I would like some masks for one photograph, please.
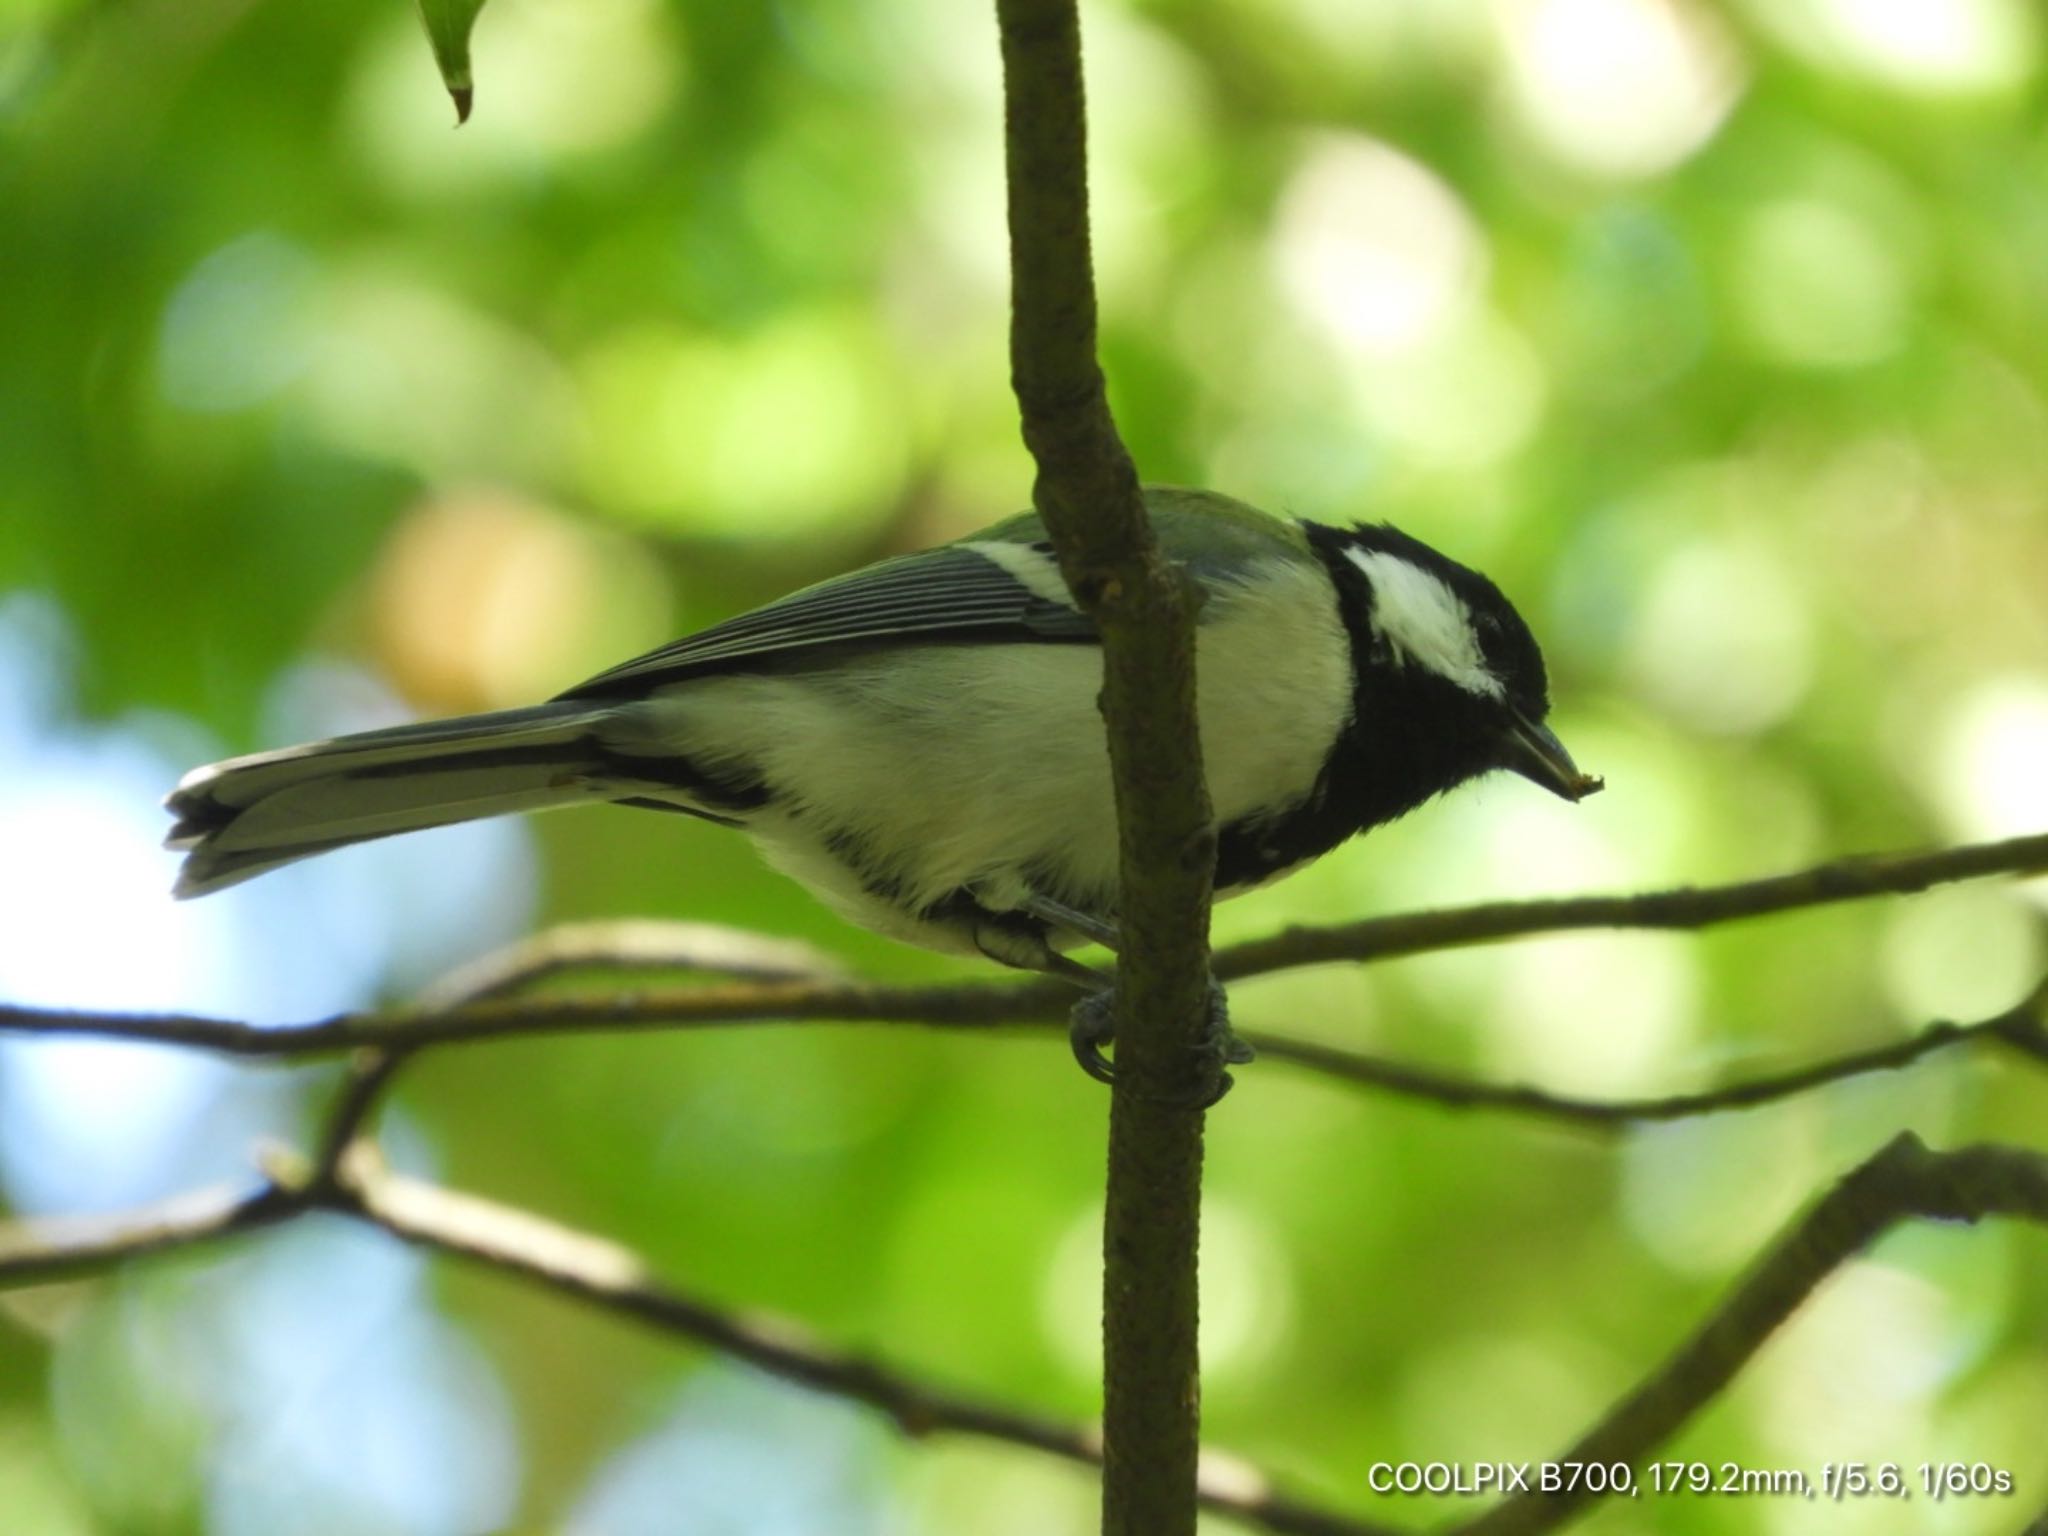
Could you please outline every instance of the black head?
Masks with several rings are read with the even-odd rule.
[[[1372,826],[1485,772],[1505,767],[1574,802],[1600,788],[1600,781],[1582,774],[1544,723],[1550,705],[1543,657],[1524,620],[1490,580],[1386,524],[1341,530],[1308,524],[1305,530],[1336,585],[1353,650],[1356,712],[1343,751],[1349,783],[1339,790]]]

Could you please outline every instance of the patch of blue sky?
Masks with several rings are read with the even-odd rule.
[[[146,717],[87,724],[69,712],[71,640],[61,611],[34,594],[0,596],[0,842],[8,873],[0,888],[0,1000],[34,1007],[208,1012],[270,1024],[366,1006],[523,931],[532,918],[533,867],[526,831],[514,821],[481,823],[340,852],[203,901],[178,903],[168,896],[176,857],[163,851],[161,796],[191,763],[173,760],[165,742],[188,736],[201,752],[219,750],[195,732]],[[258,1136],[291,1130],[292,1075],[246,1071],[195,1053],[90,1040],[0,1039],[0,1197],[19,1212],[93,1211],[146,1202],[197,1183],[249,1175],[249,1147]],[[310,735],[354,728],[359,714],[392,715],[397,706],[361,674],[322,664],[285,675],[272,714]]]
[[[679,1531],[715,1531],[724,1536],[878,1536],[901,1525],[892,1515],[885,1472],[887,1433],[868,1410],[742,1371],[713,1365],[690,1377],[665,1420],[618,1452],[597,1473],[565,1523],[565,1536],[672,1536]]]

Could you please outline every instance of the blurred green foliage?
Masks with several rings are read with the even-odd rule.
[[[1106,362],[1120,419],[1143,470],[1324,519],[1389,517],[1501,581],[1547,644],[1562,735],[1611,790],[1577,811],[1507,783],[1465,793],[1217,915],[1222,937],[1428,902],[1739,877],[1855,849],[2040,829],[2048,803],[2048,129],[2041,12],[2019,0],[1104,0],[1087,5]],[[43,593],[69,617],[78,719],[151,721],[226,752],[269,745],[280,678],[309,655],[353,660],[428,713],[541,697],[616,658],[865,558],[951,536],[1029,499],[1005,379],[998,78],[990,8],[948,0],[492,0],[475,33],[478,117],[457,134],[410,7],[209,0],[17,0],[0,17],[0,589]],[[1372,1461],[1525,1459],[1556,1450],[1670,1345],[1808,1193],[1905,1126],[1937,1143],[2039,1137],[2042,1087],[2007,1061],[1948,1059],[1776,1108],[1603,1141],[1368,1097],[1258,1065],[1210,1122],[1207,1428],[1307,1496],[1420,1524],[1454,1511],[1365,1493]],[[441,1176],[632,1244],[685,1289],[799,1315],[833,1339],[1054,1412],[1091,1409],[1102,1099],[1051,1041],[796,1028],[500,1045],[425,1059],[399,1094],[402,1135]],[[440,1309],[441,1388],[507,1417],[497,1509],[335,1503],[317,1478],[236,1492],[266,1442],[222,1418],[217,1388],[266,1337],[299,1411],[326,1425],[318,1352],[282,1320],[333,1235],[315,1232],[6,1302],[0,1321],[0,1501],[10,1533],[547,1530],[1049,1533],[1090,1527],[1087,1479],[985,1446],[895,1447],[867,1421],[734,1381],[717,1363],[473,1274],[404,1272]],[[1799,917],[1696,940],[1588,937],[1242,986],[1240,1020],[1581,1092],[1670,1091],[2009,1006],[2048,962],[2038,889],[1992,888]],[[2048,1239],[1998,1229],[1902,1233],[1835,1282],[1671,1453],[1761,1466],[1983,1459],[2015,1474],[2019,1499],[1860,1506],[1703,1499],[1612,1504],[1587,1523],[1598,1532],[2012,1531],[2048,1485]],[[540,821],[540,919],[676,914],[804,935],[892,976],[959,970],[843,930],[716,828],[600,810]],[[345,1470],[376,1436],[337,1417],[322,1441]],[[311,1322],[381,1338],[374,1312]],[[705,1457],[748,1491],[720,1504]]]

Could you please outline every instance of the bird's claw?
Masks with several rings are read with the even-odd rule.
[[[1208,1017],[1201,1037],[1189,1047],[1198,1053],[1213,1057],[1217,1064],[1215,1088],[1186,1100],[1185,1107],[1200,1110],[1214,1106],[1235,1084],[1226,1067],[1247,1064],[1255,1058],[1254,1049],[1231,1029],[1224,989],[1212,978],[1209,983]],[[1115,991],[1113,985],[1091,993],[1074,1006],[1070,1018],[1069,1041],[1076,1061],[1089,1076],[1106,1084],[1113,1082],[1116,1070],[1102,1049],[1114,1042]]]
[[[1115,992],[1112,986],[1087,994],[1075,1005],[1070,1016],[1069,1041],[1075,1060],[1090,1077],[1107,1085],[1114,1080],[1114,1068],[1101,1049],[1113,1042]]]

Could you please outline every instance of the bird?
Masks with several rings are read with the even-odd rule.
[[[909,944],[1069,977],[1092,994],[1071,1027],[1075,1055],[1094,1076],[1110,1077],[1107,977],[1065,954],[1085,942],[1118,948],[1118,838],[1100,696],[1103,660],[1097,628],[1067,589],[1043,519],[1026,511],[953,542],[840,574],[623,663],[537,705],[386,728],[229,759],[188,772],[164,802],[176,820],[165,845],[185,854],[174,894],[199,897],[340,846],[470,819],[597,802],[687,815],[744,832],[769,862],[854,924]],[[1597,789],[1545,723],[1550,707],[1544,658],[1527,624],[1491,580],[1386,523],[1337,526],[1271,514],[1214,491],[1150,485],[1142,493],[1160,547],[1195,587],[1197,726],[1216,825],[1214,891],[1223,900],[1279,880],[1343,843],[1481,775],[1507,769],[1574,803]],[[1219,992],[1214,1040],[1228,1061],[1248,1060],[1223,1018]]]

